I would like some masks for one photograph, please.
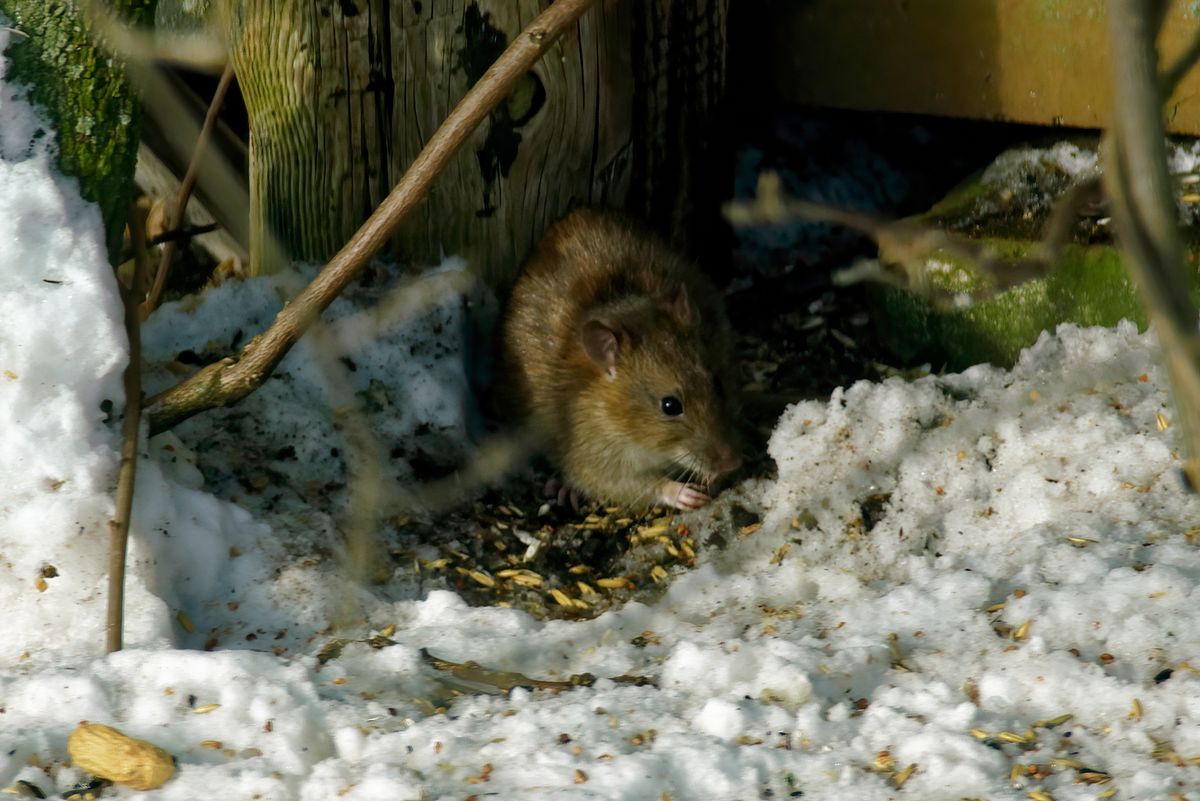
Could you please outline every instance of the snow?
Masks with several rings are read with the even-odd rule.
[[[127,585],[126,651],[102,654],[107,523],[112,515],[126,342],[97,212],[79,199],[75,183],[56,174],[35,113],[9,86],[0,84],[0,567],[0,786],[19,792],[19,780],[59,794],[83,778],[66,755],[66,738],[81,719],[105,723],[164,747],[178,759],[178,773],[158,791],[105,790],[106,797],[290,799],[674,799],[1024,799],[1038,789],[1057,799],[1159,798],[1200,793],[1200,649],[1197,499],[1180,484],[1177,433],[1154,337],[1134,330],[1061,327],[1028,350],[1010,372],[981,365],[957,375],[857,384],[787,410],[768,444],[779,475],[725,492],[713,509],[684,516],[698,543],[698,566],[674,573],[663,596],[585,621],[540,621],[514,609],[469,606],[454,592],[411,585],[361,586],[347,579],[333,554],[345,492],[313,493],[305,487],[338,479],[347,462],[330,398],[375,398],[362,411],[381,440],[401,449],[464,452],[471,431],[469,306],[488,305],[455,261],[423,280],[422,302],[381,324],[349,297],[332,309],[321,347],[301,347],[246,405],[203,415],[142,446]],[[151,390],[174,381],[169,362],[180,349],[219,356],[263,327],[280,304],[281,285],[249,280],[158,311],[144,330]],[[421,648],[445,658],[552,680],[591,672],[592,687],[487,694],[422,664]],[[263,493],[216,485],[225,453],[292,447],[297,453]],[[731,503],[762,511],[762,528],[741,533],[729,524]],[[316,660],[335,632],[350,641],[336,660]],[[361,641],[384,630],[396,644],[376,649]],[[1079,766],[1108,773],[1109,783],[1087,784]],[[612,681],[619,676],[648,676],[657,686]]]

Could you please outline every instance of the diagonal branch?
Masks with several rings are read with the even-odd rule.
[[[151,436],[207,409],[234,404],[258,388],[319,315],[391,238],[401,221],[425,198],[435,178],[475,129],[509,94],[513,86],[549,49],[560,35],[598,0],[557,0],[525,28],[447,117],[395,187],[352,238],[301,293],[278,313],[270,328],[247,344],[239,356],[209,365],[189,379],[154,398],[148,411]]]

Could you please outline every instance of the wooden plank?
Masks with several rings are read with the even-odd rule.
[[[762,81],[779,101],[862,110],[881,110],[1093,128],[1106,126],[1110,113],[1110,71],[1107,23],[1102,0],[810,0],[806,2],[740,4],[738,28],[745,35],[734,44],[748,69],[742,74]],[[1200,6],[1189,0],[1178,0],[1173,4],[1160,44],[1168,62],[1186,47],[1200,28]],[[1182,83],[1168,108],[1170,129],[1176,133],[1200,134],[1200,71],[1193,71]]]

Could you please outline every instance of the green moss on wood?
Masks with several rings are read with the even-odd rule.
[[[30,98],[44,108],[58,132],[60,170],[79,179],[82,197],[99,205],[103,217],[110,260],[118,259],[130,197],[140,129],[140,109],[135,95],[125,78],[121,63],[94,47],[76,1],[70,0],[0,0],[0,9],[20,33],[12,35],[6,55],[11,64],[9,76],[27,87]],[[113,0],[112,5],[126,19],[142,24],[152,19],[154,0]]]

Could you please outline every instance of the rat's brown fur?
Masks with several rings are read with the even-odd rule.
[[[739,464],[733,429],[735,378],[732,367],[731,334],[717,291],[698,269],[672,252],[658,237],[613,212],[581,208],[552,227],[526,265],[513,290],[504,330],[504,380],[512,382],[513,402],[562,469],[569,485],[593,498],[635,506],[665,501],[684,508],[702,505],[708,497],[669,482],[670,478],[707,485]],[[683,415],[666,416],[661,401],[668,395],[682,400]]]

